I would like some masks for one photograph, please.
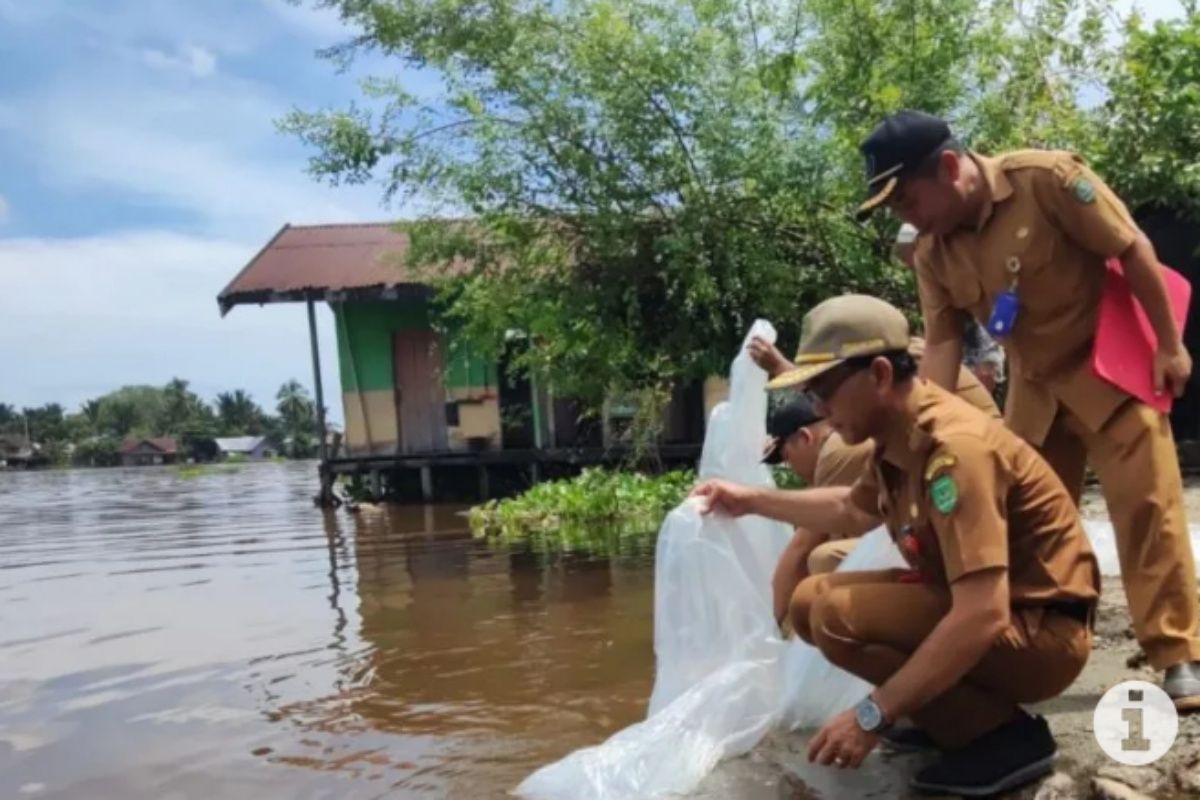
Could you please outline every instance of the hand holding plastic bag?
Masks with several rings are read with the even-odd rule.
[[[529,776],[515,792],[532,800],[643,800],[691,791],[720,760],[747,753],[773,727],[815,726],[860,700],[870,689],[864,682],[830,665],[815,649],[801,642],[784,642],[779,637],[772,610],[770,582],[774,566],[793,532],[788,525],[752,516],[734,519],[720,514],[700,515],[698,501],[692,498],[670,513],[658,535],[655,578],[655,629],[656,679],[646,720],[624,729],[599,746],[581,749]],[[777,335],[768,322],[758,320],[732,364],[730,399],[714,408],[708,427],[700,467],[701,478],[722,478],[757,486],[773,486],[770,469],[761,463],[767,405],[766,374],[753,363],[745,347],[755,335],[773,343]],[[876,569],[904,564],[883,530],[866,535],[840,569]]]

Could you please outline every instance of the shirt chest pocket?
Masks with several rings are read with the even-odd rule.
[[[1022,217],[1007,223],[990,244],[986,270],[983,278],[986,290],[992,297],[1015,286],[1022,308],[1052,312],[1059,307],[1066,307],[1077,301],[1063,271],[1055,269],[1056,237],[1044,220],[1040,221],[1032,217]]]

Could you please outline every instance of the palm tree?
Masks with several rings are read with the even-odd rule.
[[[245,391],[239,389],[232,392],[219,393],[217,397],[217,411],[223,430],[230,434],[261,434],[263,422],[263,411]]]
[[[201,408],[204,404],[197,395],[189,390],[189,382],[175,377],[163,389],[163,405],[161,417],[158,427],[163,433],[178,434],[183,430],[194,415],[202,413]]]
[[[306,389],[297,381],[293,379],[283,384],[276,395],[277,403],[277,411],[292,435],[298,429],[311,429],[315,409]]]
[[[91,424],[95,425],[99,421],[102,404],[101,398],[87,400],[81,407],[81,412]]]
[[[23,424],[21,416],[15,407],[9,404],[4,403],[0,403],[0,432],[10,431],[23,430]]]

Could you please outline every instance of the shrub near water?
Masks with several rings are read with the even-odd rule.
[[[693,470],[676,471],[656,476],[588,468],[579,477],[539,484],[518,497],[491,501],[472,508],[469,514],[470,527],[476,536],[495,538],[506,543],[533,541],[548,549],[577,550],[598,553],[626,549],[650,541],[666,514],[684,499],[697,479]]]

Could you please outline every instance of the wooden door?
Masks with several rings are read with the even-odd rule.
[[[398,448],[401,453],[417,453],[447,450],[447,430],[445,416],[445,394],[442,375],[443,367],[440,337],[432,330],[408,330],[393,333],[393,342],[396,410],[398,426]]]

